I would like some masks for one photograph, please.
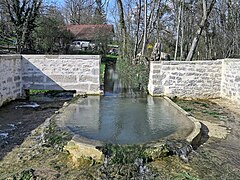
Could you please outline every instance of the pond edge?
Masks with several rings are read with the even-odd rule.
[[[94,140],[83,137],[79,135],[73,134],[66,128],[59,126],[57,117],[72,103],[70,102],[71,103],[67,103],[59,110],[59,114],[55,115],[50,119],[55,120],[56,124],[64,131],[66,131],[73,135],[71,140],[66,143],[68,144],[64,146],[64,149],[69,152],[72,157],[72,160],[77,163],[78,159],[81,158],[90,158],[95,160],[96,161],[101,163],[103,161],[104,157],[103,153],[99,149],[105,145],[107,143],[101,142],[103,141]],[[193,123],[193,129],[187,137],[185,137],[185,140],[192,145],[193,149],[194,148],[198,147],[201,137],[201,124],[197,119],[193,117],[187,112],[180,107],[169,98],[170,97],[163,96],[164,99],[168,102],[181,113],[191,122]],[[156,144],[164,145],[164,141],[153,141],[151,142],[145,144],[150,146]],[[80,100],[81,102],[81,98],[77,100],[79,101]]]

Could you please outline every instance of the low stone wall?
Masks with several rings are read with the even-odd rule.
[[[7,101],[13,100],[21,96],[23,89],[56,90],[75,90],[79,93],[96,94],[100,94],[100,69],[101,57],[97,55],[13,55],[0,55],[0,106]],[[164,95],[172,97],[172,96],[196,98],[210,98],[223,97],[234,101],[240,104],[240,60],[232,59],[223,59],[225,60],[207,61],[154,61],[150,62],[150,73],[148,90],[151,95],[156,96]]]
[[[22,93],[22,88],[21,83],[22,79],[21,74],[21,56],[19,55],[1,55],[0,58],[0,106],[5,102],[12,100],[13,100],[20,97]]]
[[[79,93],[96,94],[100,94],[100,70],[101,56],[97,55],[22,55],[22,70],[23,88],[26,89],[51,90],[75,90]]]
[[[222,81],[222,85],[221,90],[222,88],[221,95],[224,98],[226,98],[236,102],[240,104],[240,60],[232,59],[227,59],[223,60]]]
[[[55,55],[51,56],[45,55],[0,55],[0,106],[7,101],[13,100],[22,96],[23,89],[53,90],[76,90],[77,93],[100,94],[100,69],[101,57],[97,55]]]
[[[166,95],[171,97],[176,96],[183,98],[189,97],[192,98],[215,98],[221,96],[221,90],[222,68],[222,60],[218,60],[214,61],[150,61],[150,71],[149,84],[148,89],[150,94],[154,96]]]

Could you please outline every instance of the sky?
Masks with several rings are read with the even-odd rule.
[[[62,8],[64,5],[64,1],[66,0],[44,0],[44,2],[56,4],[59,8]],[[111,13],[107,12],[106,11],[107,15],[107,19],[108,23],[112,23],[110,24],[114,23],[114,19],[112,17]],[[114,0],[110,0],[108,6],[111,7],[109,8],[114,7],[115,1]],[[104,2],[106,0],[103,0],[103,4]]]

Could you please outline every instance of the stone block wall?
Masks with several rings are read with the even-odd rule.
[[[238,59],[225,59],[224,61],[223,59],[223,63],[222,80],[222,85],[221,90],[222,88],[221,95],[224,98],[226,98],[236,102],[240,104],[240,60]]]
[[[0,55],[0,106],[7,101],[13,100],[21,96],[22,96],[23,89],[58,90],[75,90],[79,93],[96,94],[100,94],[100,69],[101,57],[97,55],[45,55]],[[149,93],[154,96],[164,95],[169,96],[187,97],[194,98],[208,98],[223,97],[234,101],[240,104],[240,60],[232,59],[223,59],[225,60],[207,61],[193,61],[189,62],[185,61],[154,61],[150,62]]]
[[[100,94],[100,70],[101,56],[97,55],[22,55],[22,72],[23,88],[26,89],[51,90],[75,90],[79,93],[96,94]]]
[[[5,102],[19,98],[22,94],[22,87],[21,80],[22,82],[21,71],[21,56],[19,55],[1,55],[0,58],[0,106]]]
[[[171,97],[176,96],[183,98],[213,98],[221,96],[221,90],[222,68],[222,60],[218,60],[214,61],[150,61],[150,71],[149,84],[148,89],[150,94],[154,96],[166,95]]]

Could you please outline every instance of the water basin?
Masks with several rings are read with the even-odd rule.
[[[62,126],[66,128],[75,134],[85,138],[101,141],[106,143],[123,144],[140,144],[158,140],[158,139],[171,138],[183,139],[191,133],[194,127],[192,122],[184,115],[167,101],[163,98],[156,98],[149,96],[142,98],[131,98],[102,96],[102,97],[93,96],[86,98],[81,98],[77,101],[69,105],[65,110],[58,122]]]

